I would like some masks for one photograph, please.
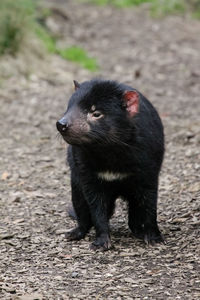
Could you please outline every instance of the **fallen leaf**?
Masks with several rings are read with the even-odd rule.
[[[9,178],[10,174],[6,171],[2,173],[4,174],[1,175],[1,180],[7,180]]]
[[[190,185],[189,190],[188,188],[189,192],[199,192],[200,190],[200,182],[196,182],[196,183]]]
[[[189,218],[176,218],[172,220],[171,223],[174,224],[179,223],[183,223]]]
[[[42,300],[43,299],[43,295],[37,293],[34,293],[30,294],[25,294],[19,297],[19,300]]]

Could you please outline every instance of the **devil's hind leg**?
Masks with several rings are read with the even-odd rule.
[[[128,221],[129,227],[134,235],[139,238],[144,240],[147,243],[153,244],[159,242],[163,242],[163,239],[158,227],[157,222],[157,183],[152,187],[141,185],[134,189],[132,193],[128,197]]]

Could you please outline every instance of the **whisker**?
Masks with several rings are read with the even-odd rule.
[[[66,143],[63,139],[60,133],[58,132],[56,135],[56,139],[59,143],[61,146],[62,144],[62,146],[66,144]]]
[[[94,131],[94,130],[90,132],[90,135],[92,139],[93,137],[98,144],[103,144],[101,143],[106,144],[104,143],[109,144],[113,143],[115,144],[127,147],[130,147],[130,145],[126,143],[123,141],[122,141],[112,134],[108,133],[110,134],[106,136],[107,135],[102,135],[98,132],[100,131]]]

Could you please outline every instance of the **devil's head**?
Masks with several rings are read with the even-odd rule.
[[[80,84],[74,80],[75,87],[75,91],[72,95],[69,101],[68,107],[64,115],[56,124],[58,130],[61,134],[64,140],[68,143],[74,145],[97,144],[101,145],[120,144],[126,143],[130,136],[134,118],[139,110],[139,95],[137,91],[124,89],[126,87],[113,81],[97,80],[92,80]]]

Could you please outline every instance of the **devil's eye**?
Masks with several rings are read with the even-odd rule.
[[[101,112],[97,111],[94,111],[92,114],[92,115],[94,118],[98,118],[102,117],[102,116]]]
[[[103,113],[97,110],[96,110],[92,112],[89,112],[87,115],[87,120],[90,122],[95,122],[95,121],[100,119],[105,116],[102,114]]]

